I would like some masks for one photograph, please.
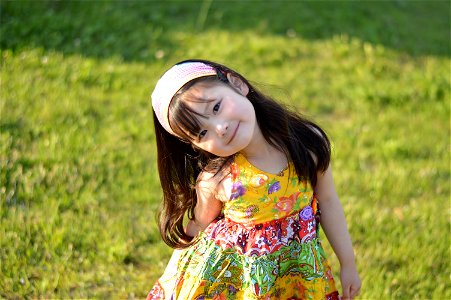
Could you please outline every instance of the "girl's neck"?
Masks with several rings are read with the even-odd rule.
[[[267,142],[262,133],[258,125],[256,125],[254,129],[253,136],[250,143],[245,148],[240,151],[246,158],[269,157],[274,147],[273,147]]]
[[[241,154],[245,156],[247,160],[263,170],[271,171],[272,170],[279,170],[287,165],[288,160],[285,154],[281,151],[272,145],[268,143],[262,134],[258,126],[257,127],[252,140],[248,146],[240,151]]]
[[[256,147],[247,147],[241,151],[240,152],[247,158],[262,160],[269,159],[275,155],[282,153],[281,151],[277,149],[273,146],[266,142],[266,139],[263,143],[259,143]]]

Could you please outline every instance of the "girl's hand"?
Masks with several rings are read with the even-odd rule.
[[[341,269],[341,273],[340,273],[342,289],[343,289],[341,299],[344,300],[349,300],[353,299],[359,295],[361,286],[361,281],[358,275],[357,271],[355,267],[342,267]]]

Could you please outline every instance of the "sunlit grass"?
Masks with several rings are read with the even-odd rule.
[[[419,44],[417,49],[405,33],[416,29],[389,27],[391,34],[400,33],[392,44],[382,31],[351,30],[352,26],[344,24],[341,32],[331,33],[316,23],[303,24],[315,11],[343,23],[348,12],[338,4],[333,15],[327,15],[322,4],[305,6],[298,21],[284,16],[296,5],[292,3],[285,8],[272,4],[249,11],[249,2],[233,8],[220,3],[212,3],[204,25],[198,22],[200,5],[171,2],[152,10],[138,2],[40,3],[27,7],[16,3],[2,4],[1,52],[0,185],[1,208],[0,233],[0,296],[6,298],[23,297],[68,298],[143,298],[165,267],[171,251],[160,240],[155,220],[155,213],[161,194],[156,170],[155,151],[149,94],[158,77],[169,64],[190,57],[203,57],[230,65],[285,103],[293,105],[325,128],[333,143],[333,164],[335,180],[347,217],[363,282],[361,299],[451,299],[449,284],[449,224],[450,192],[449,129],[450,101],[449,47],[436,36],[448,37],[447,31],[436,24],[449,23],[437,10],[449,10],[449,4],[436,2],[424,13],[441,15],[419,33],[424,37],[431,35],[428,46]],[[369,9],[361,8],[355,17],[363,28],[373,28],[374,20],[366,17],[368,13],[384,11],[389,2]],[[400,2],[403,8],[392,13],[387,22],[403,23],[403,11],[419,13],[422,4]],[[281,20],[268,17],[251,26],[249,21],[262,12],[270,12],[277,6]],[[133,34],[122,40],[123,34],[109,31],[119,18],[123,29],[133,25]],[[338,262],[326,242],[326,249],[337,277],[339,272]],[[26,10],[34,13],[27,22],[17,22]],[[37,30],[52,21],[53,33]],[[184,16],[172,22],[163,17],[168,14]],[[73,13],[82,20],[62,18]],[[108,33],[111,40],[95,40]],[[112,14],[100,18],[105,10]],[[225,26],[210,26],[209,22]]]

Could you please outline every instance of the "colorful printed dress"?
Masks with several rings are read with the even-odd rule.
[[[299,184],[292,165],[282,176],[264,172],[249,163],[243,155],[237,154],[231,166],[231,173],[233,184],[230,200],[224,203],[223,214],[199,234],[197,242],[189,248],[175,251],[163,275],[152,288],[146,299],[338,299],[338,294],[318,236],[317,211],[317,202],[310,184],[306,182]]]

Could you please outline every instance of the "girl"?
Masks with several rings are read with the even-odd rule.
[[[323,228],[340,262],[343,299],[351,299],[358,295],[361,285],[354,260],[354,255],[342,208],[334,187],[330,162],[330,144],[325,132],[319,127],[259,92],[240,74],[220,64],[202,60],[190,60],[177,63],[161,77],[151,95],[158,154],[158,167],[163,193],[163,205],[159,215],[159,227],[163,240],[170,246],[176,249],[163,275],[152,288],[147,299],[339,299],[338,293],[318,236],[320,215]]]

